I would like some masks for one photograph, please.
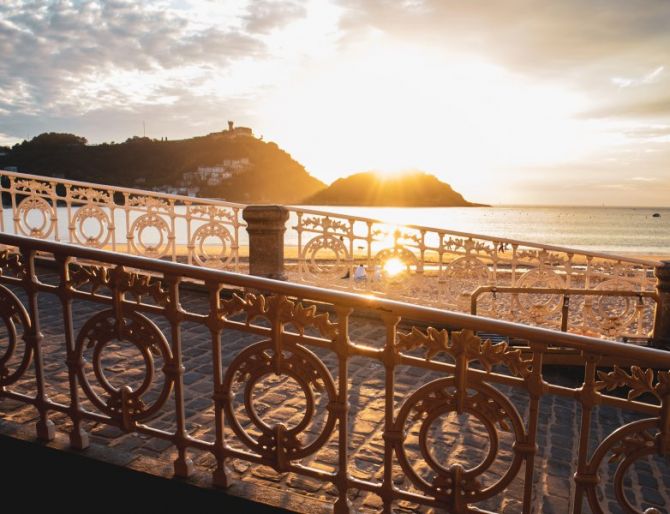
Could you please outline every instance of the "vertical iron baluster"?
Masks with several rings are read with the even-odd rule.
[[[176,227],[176,223],[175,200],[170,198],[168,208],[168,213],[170,220],[170,232],[168,235],[168,252],[171,246],[171,257],[173,262],[177,262],[177,256]]]
[[[537,442],[536,444],[539,410],[539,405],[540,399],[543,394],[543,384],[542,367],[543,355],[547,348],[546,344],[531,342],[530,346],[533,353],[532,368],[532,373],[526,380],[526,387],[530,398],[528,428],[528,438],[524,448],[526,457],[525,471],[524,490],[523,514],[531,514],[532,500],[535,457],[537,450]]]
[[[394,432],[394,413],[395,367],[398,357],[396,346],[396,329],[401,317],[394,314],[383,314],[382,318],[386,326],[386,337],[383,358],[385,370],[385,387],[384,391],[385,397],[384,438],[384,467],[381,497],[383,502],[383,513],[391,514],[394,494],[393,480],[393,455],[394,445],[399,435]]]
[[[89,445],[89,438],[87,433],[81,426],[82,419],[81,415],[77,374],[83,363],[76,358],[75,351],[75,341],[73,328],[72,299],[68,264],[69,260],[67,256],[59,254],[56,258],[60,276],[59,293],[63,312],[64,332],[66,348],[66,357],[70,394],[70,404],[69,415],[72,421],[72,428],[70,434],[70,445],[77,449],[86,449]]]
[[[180,325],[183,314],[179,299],[179,289],[180,277],[168,274],[165,278],[169,293],[169,301],[166,307],[165,314],[169,321],[171,326],[172,362],[166,368],[166,373],[171,373],[174,380],[175,414],[176,412],[177,431],[175,435],[175,442],[178,452],[178,456],[174,463],[174,474],[179,477],[188,477],[194,472],[193,463],[187,454],[187,436],[185,428],[185,416],[183,382],[184,367],[182,361],[182,346]]]
[[[587,473],[587,463],[592,412],[594,406],[599,403],[599,394],[595,387],[596,366],[599,356],[587,354],[585,355],[586,363],[584,375],[584,382],[578,396],[581,405],[582,415],[581,419],[580,436],[578,458],[578,467],[574,477],[576,486],[574,499],[573,510],[573,514],[581,514],[585,484],[592,484],[598,482],[597,476],[593,476]]]
[[[347,307],[337,306],[338,330],[337,338],[335,342],[335,350],[338,356],[338,392],[337,403],[338,425],[338,468],[336,480],[336,485],[338,489],[338,499],[334,506],[334,514],[346,514],[350,512],[352,507],[348,499],[348,354],[349,336],[348,331],[349,319],[352,309]]]
[[[207,287],[209,294],[209,314],[207,323],[211,336],[212,347],[213,395],[215,415],[215,433],[214,454],[217,461],[217,466],[213,473],[213,485],[224,488],[228,486],[228,479],[225,464],[225,457],[224,416],[223,403],[229,393],[223,390],[223,375],[221,353],[221,343],[222,323],[220,317],[220,297],[221,285],[216,282],[208,282]]]
[[[186,212],[185,211],[186,231],[186,240],[187,262],[189,264],[193,264],[193,254],[195,248],[192,239],[192,226],[193,218],[191,206],[192,207],[191,202],[185,202],[185,206]]]
[[[40,415],[36,425],[37,437],[48,442],[55,438],[55,427],[48,415],[47,399],[45,388],[42,348],[43,335],[40,328],[37,281],[34,259],[35,251],[26,247],[20,247],[24,265],[22,281],[28,298],[28,307],[31,323],[26,343],[31,345],[33,349],[36,385],[37,389],[35,400],[35,405]]]

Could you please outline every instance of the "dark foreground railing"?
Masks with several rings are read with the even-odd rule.
[[[33,405],[38,414],[37,435],[46,441],[54,438],[56,420],[69,434],[72,447],[83,449],[89,445],[88,423],[109,425],[174,445],[174,474],[183,478],[194,472],[193,453],[211,455],[213,484],[227,488],[234,475],[228,464],[243,461],[333,485],[334,512],[350,512],[352,493],[362,491],[376,495],[385,513],[400,505],[443,507],[452,512],[475,512],[495,498],[518,493],[522,511],[530,514],[539,494],[536,478],[552,471],[536,465],[536,454],[546,443],[550,423],[540,415],[543,402],[558,398],[575,407],[576,453],[562,485],[573,491],[567,512],[611,512],[615,504],[624,512],[637,512],[654,504],[631,504],[629,471],[648,458],[668,459],[670,447],[670,354],[663,351],[329,290],[51,242],[0,234],[0,243],[7,246],[1,256],[0,315],[4,323],[0,359],[0,397]],[[194,432],[187,424],[184,356],[197,330],[209,336],[209,390],[198,394],[213,401],[201,409],[212,416]],[[382,438],[374,443],[354,436],[352,428],[362,421],[351,405],[364,391],[352,389],[351,362],[362,360],[380,368],[379,380],[369,382],[366,395],[379,402]],[[548,381],[542,359],[556,347],[577,349],[583,357],[579,387]],[[292,408],[282,417],[267,418],[259,405],[257,389],[262,383],[282,381]],[[378,453],[379,473],[354,474],[350,453],[365,445]],[[353,328],[361,316],[378,325],[376,340],[363,340]],[[45,364],[45,350],[58,332],[64,334],[64,347]],[[453,455],[446,437],[465,432],[463,455]],[[196,288],[207,298],[204,309],[180,301]],[[236,354],[231,355],[232,342],[241,334],[257,338]],[[327,450],[333,454],[331,470],[314,464],[315,457]],[[134,352],[139,367],[109,360],[111,354],[127,356]],[[60,363],[65,387],[47,380]],[[506,344],[508,339],[527,341],[527,354]],[[611,369],[597,368],[602,358],[620,363]],[[472,464],[468,451],[481,451],[481,459]],[[596,423],[603,416],[617,423]]]

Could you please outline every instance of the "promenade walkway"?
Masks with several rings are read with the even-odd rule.
[[[578,404],[564,398],[544,396],[540,405],[540,421],[534,479],[536,483],[533,512],[547,514],[569,512],[575,482],[570,478],[576,469],[580,415]],[[383,473],[384,369],[377,361],[354,357],[349,363],[350,387],[350,459],[352,476],[371,481],[379,481]],[[289,508],[317,512],[322,511],[338,497],[334,486],[308,477],[278,473],[267,467],[234,460],[230,465],[231,492]],[[214,439],[211,335],[205,326],[185,323],[182,331],[186,419],[187,432],[209,441]],[[175,450],[169,442],[86,421],[83,426],[90,433],[91,447],[84,454],[136,470],[167,477],[171,476]],[[432,451],[437,460],[448,465],[459,463],[469,469],[484,459],[490,443],[485,427],[475,419],[464,414],[445,417],[436,425],[442,433],[434,435]],[[40,305],[47,393],[52,400],[69,403],[69,392],[61,305],[48,295],[40,295]],[[271,377],[254,390],[256,413],[269,423],[284,423],[290,427],[300,422],[304,409],[304,399],[297,383],[285,378]],[[631,503],[670,512],[670,466],[659,457],[635,463],[625,482]],[[133,346],[120,343],[109,347],[102,357],[104,371],[111,384],[138,386],[144,374],[142,357]],[[0,400],[0,432],[32,430],[38,415],[33,407],[6,398]],[[512,484],[499,495],[479,506],[495,512],[521,513],[523,493],[523,475],[522,471]],[[351,339],[377,348],[384,344],[385,329],[381,321],[372,317],[352,318],[350,334]],[[592,436],[595,445],[616,428],[635,419],[611,408],[596,406]],[[438,376],[435,372],[414,368],[401,369],[396,375],[396,405],[415,390]],[[223,334],[223,363],[225,369],[244,348],[263,339],[253,334],[226,330]],[[327,472],[337,469],[336,430],[329,443],[304,463]],[[190,450],[196,471],[193,482],[206,488],[216,463],[212,454]],[[511,437],[500,439],[497,459],[487,480],[496,480],[511,462]],[[379,512],[382,507],[380,496],[363,491],[355,491],[350,501],[362,512]],[[74,310],[74,334],[96,312],[103,309],[102,305],[77,301]],[[553,368],[544,377],[555,383],[573,387],[581,384],[581,378],[568,368]],[[193,289],[182,294],[182,303],[194,312],[207,312],[208,304],[206,294]],[[515,405],[523,419],[527,419],[528,396],[520,390],[497,386]],[[153,427],[173,430],[176,422],[173,409],[167,408],[147,424]],[[64,413],[51,416],[60,434],[54,444],[62,446],[70,421]],[[333,375],[337,376],[337,362],[334,353],[315,350]],[[614,503],[614,491],[605,475],[600,493],[611,499],[611,513],[622,512]],[[395,507],[397,512],[424,512],[428,510],[410,502],[400,500]],[[29,392],[34,389],[34,376],[30,370],[14,390]],[[418,433],[412,431],[406,445],[409,452],[418,452]],[[169,338],[170,326],[165,318],[154,316],[153,320]],[[393,471],[396,485],[410,487],[399,467]],[[151,389],[146,399],[156,398],[160,391]],[[14,288],[19,299],[25,302],[25,293]],[[243,404],[235,411],[243,416]],[[72,494],[76,494],[77,485],[72,483]],[[312,431],[318,433],[318,418]],[[232,430],[225,431],[233,439]]]

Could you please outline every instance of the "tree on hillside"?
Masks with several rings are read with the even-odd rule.
[[[61,146],[74,145],[78,146],[87,144],[87,138],[68,133],[62,133],[50,132],[48,133],[43,133],[35,137],[27,144],[51,146]]]

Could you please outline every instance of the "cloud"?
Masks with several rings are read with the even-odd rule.
[[[279,1],[257,0],[250,4],[247,14],[243,16],[248,31],[256,33],[267,33],[278,27],[283,26],[291,22],[306,16],[307,12],[305,2],[293,1]]]
[[[195,24],[183,13],[156,5],[126,1],[113,0],[105,2],[92,1],[18,2],[0,4],[0,83],[0,116],[9,114],[38,115],[80,114],[99,101],[121,106],[149,100],[160,87],[172,84],[184,85],[189,69],[191,82],[210,73],[211,69],[224,70],[236,62],[249,57],[262,58],[266,47],[258,37],[239,30],[219,28],[215,22],[205,27]],[[188,89],[182,88],[179,95],[190,96]],[[137,86],[144,87],[144,91],[133,91]]]
[[[649,99],[641,98],[627,101],[611,102],[606,105],[593,110],[585,111],[581,116],[587,118],[666,118],[670,117],[670,96],[665,96]]]
[[[646,125],[642,126],[638,126],[624,131],[624,133],[628,138],[635,139],[650,140],[652,141],[661,138],[665,138],[670,136],[670,125]]]
[[[633,87],[653,83],[656,81],[663,72],[665,67],[664,66],[660,66],[655,69],[641,77],[637,78],[614,77],[611,79],[614,84],[622,88]]]
[[[667,49],[662,43],[670,40],[667,28],[670,23],[670,7],[666,2],[653,0],[634,2],[626,0],[611,0],[605,5],[599,2],[585,2],[581,0],[565,0],[558,2],[551,0],[518,0],[511,2],[425,0],[414,3],[417,8],[409,9],[402,3],[383,0],[341,0],[339,4],[346,9],[342,19],[342,27],[352,33],[373,29],[420,39],[447,42],[459,49],[494,54],[509,63],[538,70],[544,68],[564,71],[574,65],[631,53],[637,53],[643,46],[657,49],[643,60],[660,56],[667,58]]]
[[[597,100],[623,90],[643,89],[649,104],[647,109],[666,108],[662,94],[668,90],[668,77],[664,70],[670,55],[670,2],[658,0],[591,2],[580,0],[516,0],[511,2],[427,0],[413,2],[413,9],[401,3],[383,0],[339,0],[344,12],[342,16],[343,44],[352,45],[380,32],[392,37],[461,55],[474,55],[511,70],[538,80],[546,80],[572,88]],[[632,94],[621,94],[613,101],[622,106],[631,101]]]

